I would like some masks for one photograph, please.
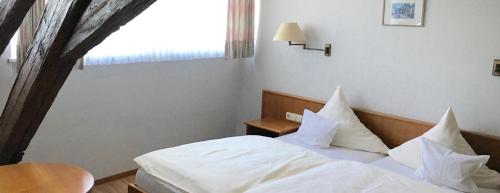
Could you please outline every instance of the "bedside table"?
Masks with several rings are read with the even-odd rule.
[[[292,133],[296,131],[297,131],[300,126],[300,123],[282,120],[271,118],[263,118],[254,120],[246,121],[245,123],[247,128],[246,129],[246,134],[249,135],[258,135],[270,137],[276,137]]]
[[[69,193],[67,192],[76,193],[84,193],[89,191],[92,187],[94,183],[94,178],[90,173],[78,167],[69,165],[61,164],[39,163],[22,163],[18,164],[0,166],[0,192],[18,192],[41,193]]]

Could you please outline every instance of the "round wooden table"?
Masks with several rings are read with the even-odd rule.
[[[23,163],[11,165],[0,166],[0,192],[3,193],[86,193],[92,188],[94,181],[93,176],[88,172],[78,167],[62,164],[38,163]]]

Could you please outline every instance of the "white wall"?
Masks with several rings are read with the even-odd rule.
[[[428,0],[425,27],[386,27],[381,25],[383,0],[273,0],[262,1],[261,14],[261,22],[256,63],[243,65],[242,74],[241,100],[238,106],[238,133],[243,134],[242,120],[259,117],[260,107],[260,89],[265,88],[327,100],[338,84],[344,85],[347,97],[351,104],[355,106],[427,121],[437,122],[448,106],[453,106],[461,127],[483,133],[500,136],[500,77],[491,76],[493,58],[500,58],[500,0]],[[272,38],[280,23],[288,21],[297,21],[303,27],[311,47],[320,47],[325,43],[333,43],[333,57],[325,57],[318,51],[304,51],[299,47],[290,47],[284,42],[273,42]]]
[[[234,123],[235,107],[239,81],[239,62],[220,59],[202,60],[159,63],[86,67],[85,71],[74,71],[65,84],[26,152],[24,161],[62,162],[79,165],[89,170],[97,179],[135,168],[134,157],[158,149],[191,142],[234,135]],[[10,67],[0,63],[0,104],[4,105],[14,78]]]

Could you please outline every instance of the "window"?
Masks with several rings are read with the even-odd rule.
[[[224,57],[224,50],[226,33],[227,9],[227,0],[160,0],[155,3],[149,8],[119,30],[110,36],[103,42],[89,52],[84,58],[85,65],[119,64],[145,62],[154,62],[174,60],[185,60],[207,58]]]
[[[9,44],[10,48],[9,48],[10,50],[10,54],[9,59],[16,60],[17,58],[17,49],[18,37],[18,33],[17,31],[10,41],[10,46]]]

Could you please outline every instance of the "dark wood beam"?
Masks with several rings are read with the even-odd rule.
[[[49,84],[45,80],[56,70],[55,65],[65,45],[78,21],[79,17],[84,11],[88,4],[87,0],[51,0],[48,5],[37,30],[34,40],[27,52],[26,60],[12,88],[7,102],[0,119],[0,162],[5,164],[19,162],[23,152],[19,152],[19,146],[24,139],[24,137],[29,131],[29,126],[31,122],[37,115],[37,107],[41,100],[36,97],[45,92],[42,88]]]
[[[92,48],[101,42],[108,36],[132,19],[152,4],[156,0],[73,0],[73,2],[87,5],[80,11],[80,5],[69,6],[74,9],[65,9],[69,13],[75,11],[76,16],[68,17],[68,27],[70,31],[63,30],[61,42],[53,43],[45,49],[34,49],[40,45],[44,45],[45,39],[48,34],[38,31],[34,42],[28,54],[28,59],[24,65],[15,83],[5,109],[0,120],[0,163],[15,163],[21,160],[23,153],[26,149],[71,71],[76,61]],[[49,22],[43,22],[38,29],[57,29]],[[61,11],[50,9],[46,11],[53,14]],[[55,54],[50,57],[39,58],[40,54],[47,57],[48,53]],[[50,18],[55,15],[46,14],[43,20]],[[65,4],[66,0],[60,0],[59,4]],[[46,30],[54,32],[59,30]]]
[[[35,0],[2,0],[0,3],[0,54],[4,52],[6,47],[8,46],[10,40],[18,29],[27,13],[32,6]]]

